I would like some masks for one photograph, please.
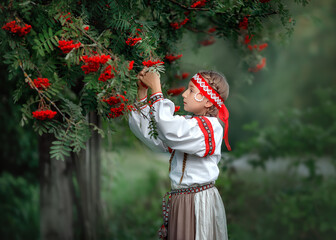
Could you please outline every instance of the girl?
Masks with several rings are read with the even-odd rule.
[[[224,77],[215,72],[198,72],[190,81],[187,90],[182,94],[185,111],[191,112],[194,116],[174,116],[175,107],[173,102],[164,98],[161,89],[160,78],[158,74],[143,69],[138,75],[138,106],[141,112],[132,111],[129,121],[130,127],[134,134],[148,146],[154,150],[171,151],[169,174],[171,182],[171,192],[167,193],[169,197],[166,204],[166,195],[163,200],[163,215],[164,223],[159,231],[160,238],[172,240],[228,240],[225,211],[222,200],[214,184],[219,174],[219,169],[217,165],[221,158],[221,146],[223,138],[223,129],[219,119],[223,121],[225,125],[224,137],[226,146],[230,151],[227,135],[229,114],[224,104],[229,94],[229,86]],[[155,119],[158,137],[156,138],[150,136],[149,121],[151,117]],[[153,93],[150,97],[152,109],[146,104],[148,86]]]

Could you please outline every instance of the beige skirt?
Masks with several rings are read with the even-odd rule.
[[[227,232],[226,217],[223,202],[216,187],[215,187],[196,193],[176,195],[172,195],[170,203],[170,208],[168,224],[168,240],[228,240]]]

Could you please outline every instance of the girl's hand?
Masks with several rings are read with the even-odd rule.
[[[159,74],[154,72],[151,72],[145,71],[149,69],[148,68],[144,68],[140,73],[143,73],[144,70],[144,74],[139,77],[141,78],[139,78],[141,81],[142,82],[152,90],[152,93],[161,92],[161,87],[160,78]]]

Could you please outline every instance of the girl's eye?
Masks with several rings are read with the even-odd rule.
[[[191,92],[193,92],[191,88],[190,91]]]

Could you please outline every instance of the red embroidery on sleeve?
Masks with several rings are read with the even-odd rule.
[[[164,99],[163,94],[159,92],[159,93],[152,94],[150,97],[150,100],[152,101],[152,105],[153,104],[156,102]]]

